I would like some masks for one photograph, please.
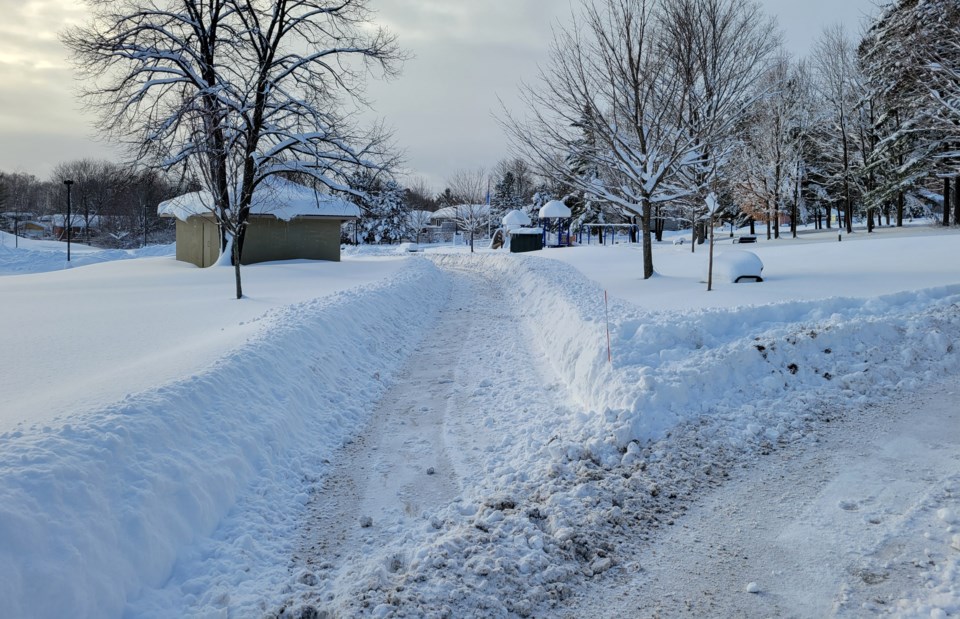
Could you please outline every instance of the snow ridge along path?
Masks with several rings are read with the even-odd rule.
[[[278,591],[288,575],[289,559],[305,510],[313,477],[324,470],[323,458],[356,434],[370,416],[366,401],[383,393],[434,315],[448,285],[446,276],[426,260],[409,260],[392,277],[267,312],[257,320],[251,339],[196,373],[54,423],[25,423],[0,436],[0,617],[103,617],[258,616],[274,606],[263,592]]]

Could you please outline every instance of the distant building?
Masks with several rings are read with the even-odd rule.
[[[94,215],[85,218],[82,213],[71,213],[70,220],[70,235],[74,240],[78,240],[81,236],[85,235],[96,234],[100,227],[100,217]],[[66,216],[61,214],[56,214],[43,219],[49,219],[52,226],[53,237],[59,240],[66,240]]]
[[[359,207],[354,203],[274,176],[263,182],[254,193],[249,221],[244,241],[241,264],[250,264],[268,261],[299,259],[340,261],[340,232],[343,222],[356,219],[360,214]],[[203,267],[212,266],[220,255],[220,231],[212,210],[213,201],[210,192],[202,191],[183,195],[161,203],[158,207],[159,216],[176,218],[176,259]]]

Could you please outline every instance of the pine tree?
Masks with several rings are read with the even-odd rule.
[[[870,172],[876,175],[877,183],[866,195],[867,202],[882,206],[896,203],[897,225],[902,225],[905,205],[915,193],[923,193],[922,180],[943,170],[947,162],[942,155],[951,149],[947,139],[951,132],[944,130],[943,123],[937,121],[944,116],[931,93],[930,63],[945,54],[953,56],[955,67],[958,49],[945,44],[956,32],[958,25],[958,8],[953,0],[898,0],[886,7],[873,24],[857,50],[871,92],[879,101],[882,108],[876,122],[877,146],[868,164]]]
[[[372,244],[387,244],[399,242],[403,239],[408,227],[407,209],[404,202],[404,190],[396,181],[389,179],[385,181],[364,170],[351,177],[351,189],[362,194],[358,201],[361,208],[361,214],[356,223],[360,242]]]
[[[498,226],[504,215],[511,210],[520,209],[523,207],[523,197],[518,193],[517,180],[512,171],[507,171],[496,184],[490,201],[491,209],[490,213],[493,222]]]

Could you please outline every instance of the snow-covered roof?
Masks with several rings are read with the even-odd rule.
[[[538,215],[540,219],[549,218],[567,218],[571,217],[571,210],[562,202],[558,200],[553,200],[546,203],[539,211]]]
[[[288,221],[293,218],[314,216],[327,217],[354,218],[360,215],[360,208],[354,203],[339,197],[328,194],[319,193],[313,189],[278,177],[272,177],[263,181],[258,187],[254,194],[251,206],[251,214],[260,215],[271,215],[281,220]],[[158,215],[172,216],[185,221],[189,216],[210,214],[213,203],[212,196],[209,191],[204,190],[179,196],[158,204]]]
[[[428,222],[434,216],[434,212],[422,210],[412,210],[407,213],[407,222],[413,225]]]
[[[527,226],[531,224],[531,219],[527,214],[519,210],[511,210],[503,217],[502,222],[504,226]]]
[[[491,205],[481,204],[479,205],[459,205],[444,207],[439,209],[433,213],[432,219],[452,219],[461,218],[468,215],[475,216],[485,216],[489,215]]]
[[[70,216],[71,227],[76,228],[86,226],[89,219],[89,226],[92,228],[100,227],[101,221],[100,216],[94,215],[89,216],[89,218],[85,218],[82,213],[78,213],[74,211]],[[50,219],[55,227],[63,227],[66,221],[66,216],[63,214],[53,214]]]

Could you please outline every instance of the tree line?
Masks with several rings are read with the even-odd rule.
[[[26,233],[29,225],[41,225],[43,230],[34,230],[32,235],[44,238],[58,238],[64,236],[67,210],[67,191],[63,181],[71,179],[71,227],[80,234],[73,239],[102,247],[131,248],[153,243],[168,243],[173,241],[174,221],[157,216],[157,206],[162,201],[197,187],[180,179],[171,179],[156,170],[137,168],[103,160],[84,159],[56,165],[49,179],[40,179],[32,174],[0,171],[0,225],[10,233]]]
[[[502,122],[517,153],[595,212],[641,221],[643,233],[645,278],[653,274],[652,243],[670,218],[696,230],[708,214],[706,196],[718,195],[718,218],[736,223],[765,223],[768,238],[780,237],[781,223],[789,223],[791,235],[802,222],[852,232],[854,219],[864,219],[870,232],[877,224],[902,225],[905,216],[940,210],[945,225],[951,222],[951,180],[955,198],[960,198],[957,186],[957,128],[960,124],[960,9],[954,0],[899,0],[885,3],[863,37],[855,41],[840,26],[827,29],[816,39],[810,58],[793,59],[785,53],[775,22],[752,0],[586,0],[569,25],[557,29],[549,58],[535,84],[523,88],[524,114],[504,109]]]
[[[652,245],[669,221],[696,231],[707,217],[706,197],[717,195],[716,218],[736,223],[765,224],[768,237],[779,237],[782,222],[796,235],[798,223],[852,230],[854,218],[865,219],[868,229],[935,208],[951,223],[951,192],[956,199],[957,128],[960,113],[960,18],[954,0],[892,0],[883,5],[866,34],[855,41],[839,26],[821,33],[809,58],[794,59],[785,54],[776,24],[754,0],[583,0],[567,25],[559,25],[538,81],[522,88],[523,113],[503,110],[500,120],[511,141],[511,154],[492,169],[457,171],[437,195],[416,179],[404,187],[395,179],[402,159],[383,126],[360,127],[349,109],[367,104],[363,85],[369,76],[396,78],[406,57],[393,34],[376,24],[368,0],[121,0],[91,2],[91,20],[63,34],[87,89],[82,99],[100,112],[100,130],[129,148],[140,166],[166,178],[191,178],[204,193],[221,229],[221,249],[236,267],[236,296],[242,296],[239,265],[253,192],[274,175],[357,200],[365,212],[354,233],[368,243],[399,241],[411,214],[448,205],[489,203],[494,216],[516,207],[532,210],[552,197],[566,201],[580,222],[636,222],[642,227],[645,278],[653,274]],[[106,209],[111,198],[82,197],[88,208]]]

